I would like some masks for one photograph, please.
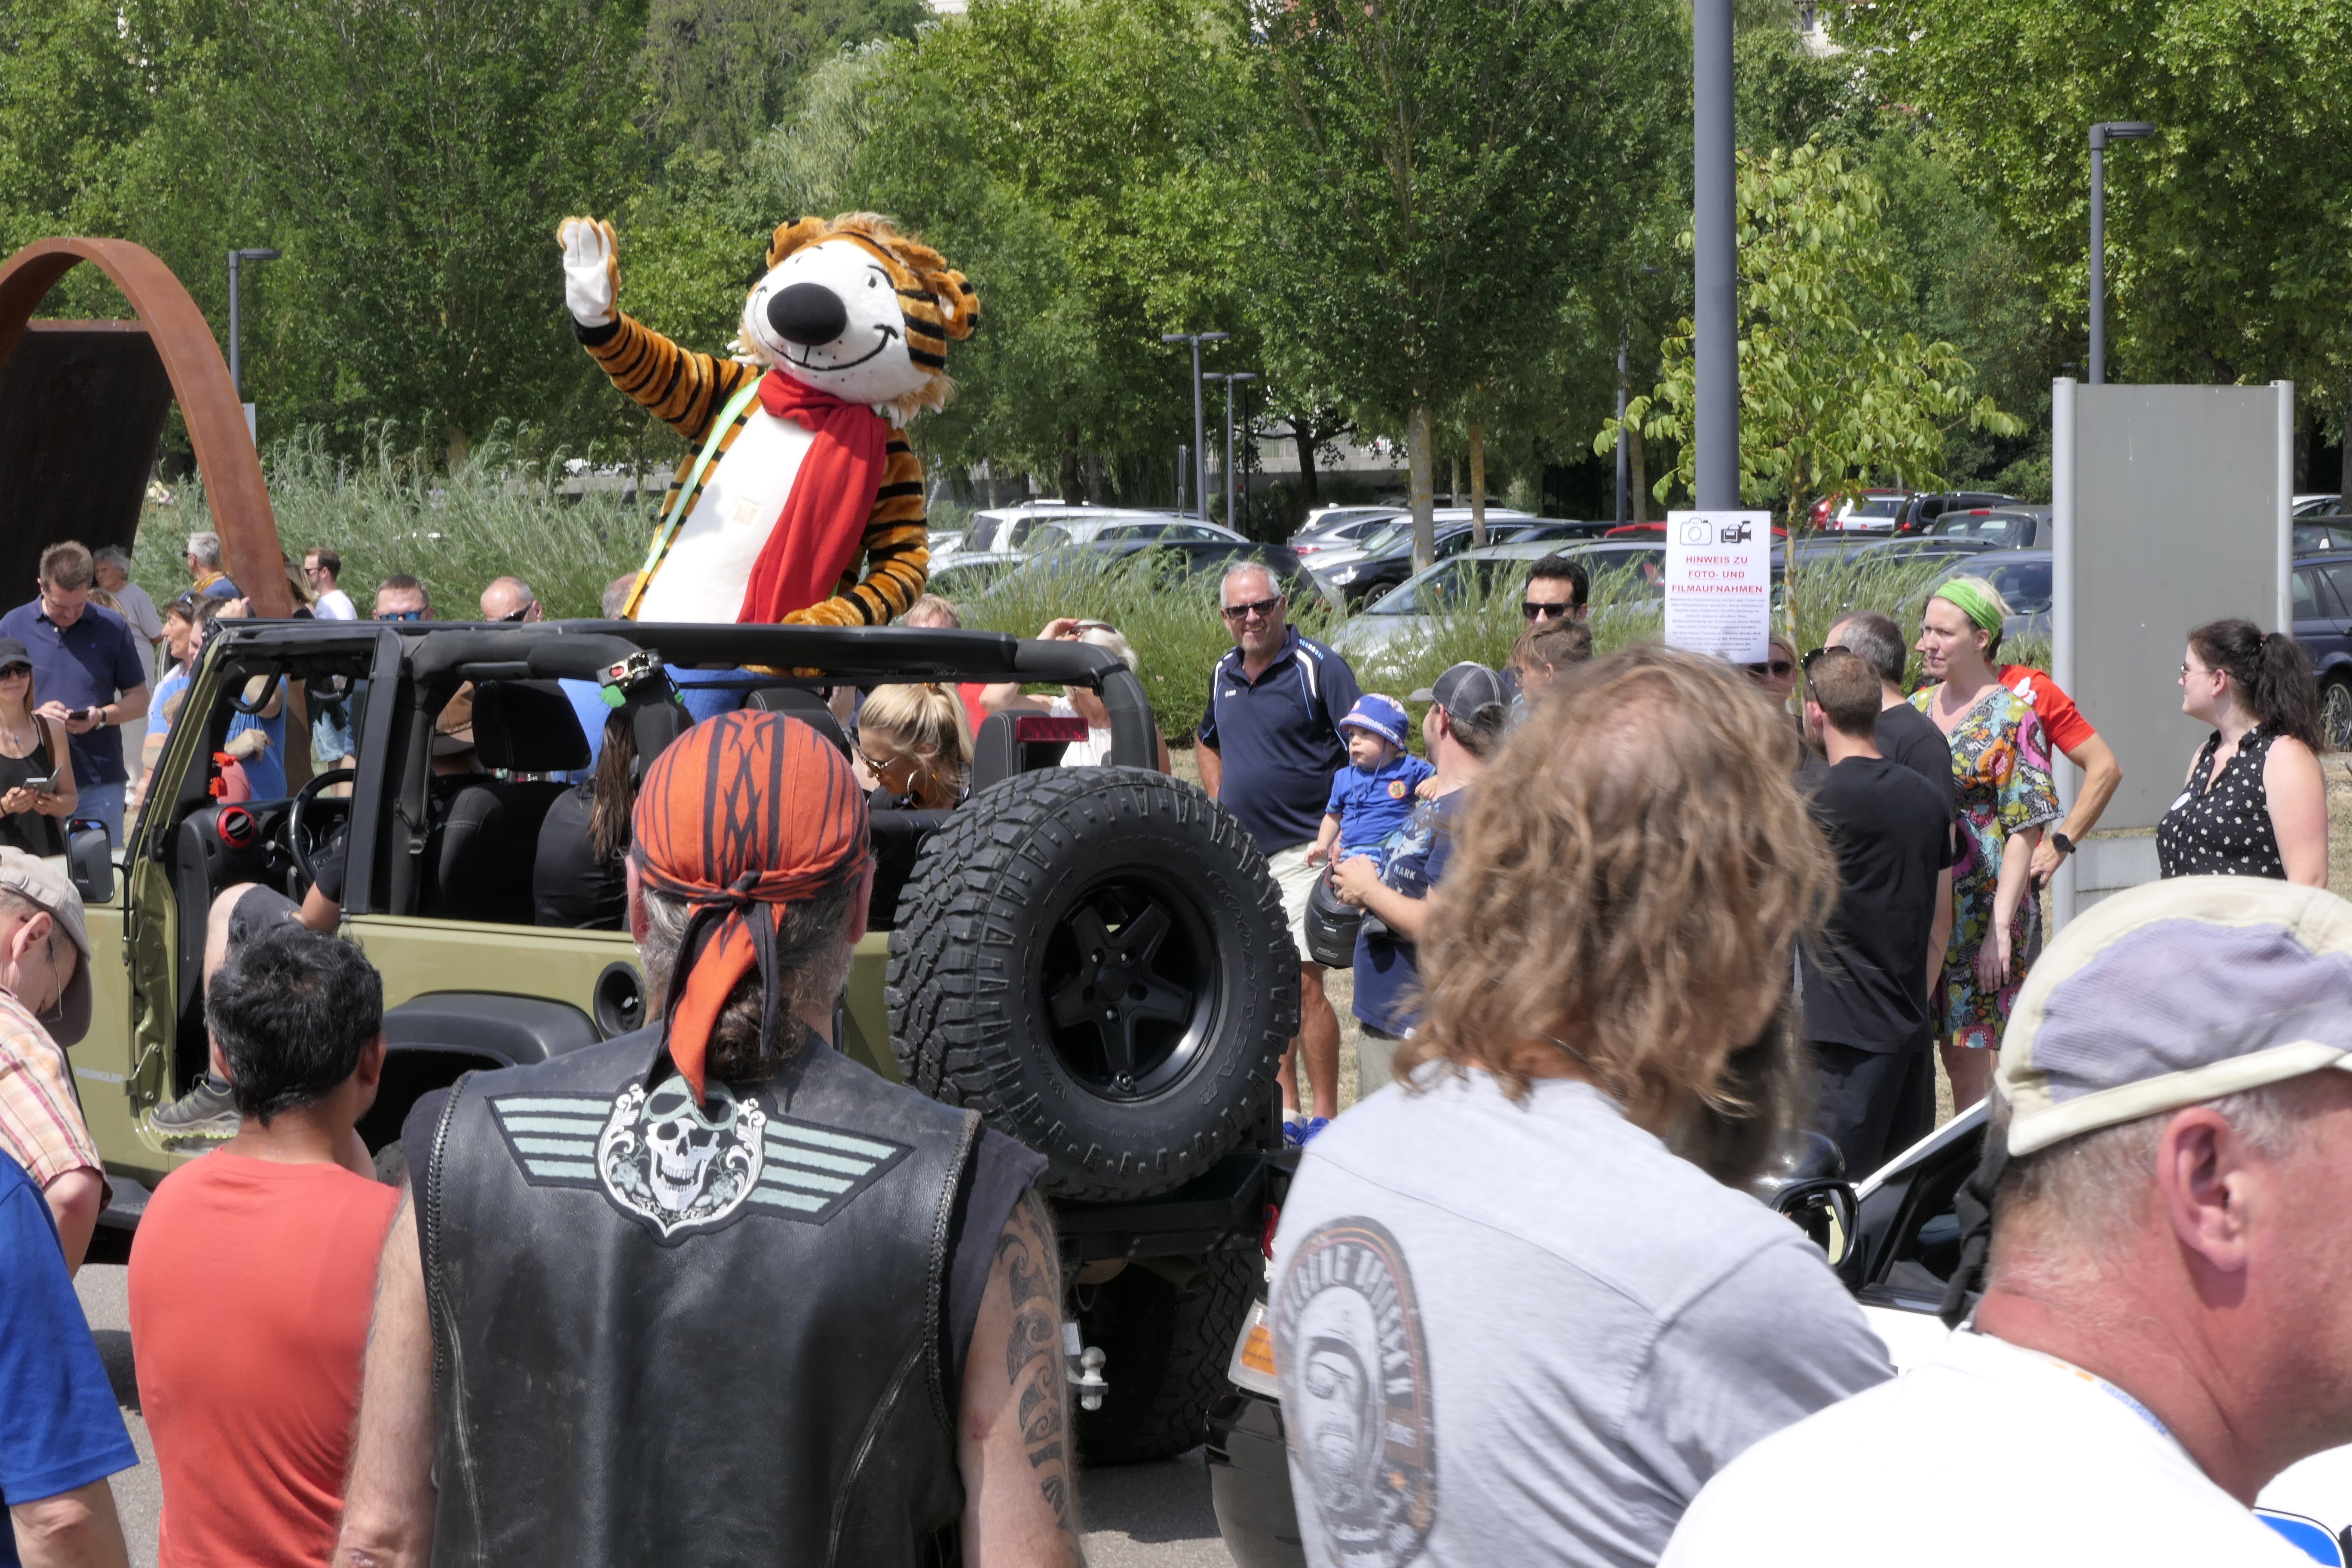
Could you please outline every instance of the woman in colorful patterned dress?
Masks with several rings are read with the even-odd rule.
[[[1911,698],[1947,737],[1955,774],[1961,834],[1960,858],[1953,868],[1955,912],[1944,969],[1932,1005],[1941,1057],[1953,1088],[1955,1110],[1964,1109],[1984,1097],[2002,1032],[2020,985],[2041,946],[2041,916],[2030,877],[2030,860],[2044,825],[2061,816],[2044,732],[2032,707],[2000,682],[1993,662],[2008,608],[1993,585],[1978,576],[1958,576],[1941,584],[1925,608],[1918,650],[1933,684]]]

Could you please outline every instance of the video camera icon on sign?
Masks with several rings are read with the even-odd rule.
[[[1714,542],[1711,525],[1704,521],[1686,521],[1680,525],[1680,542],[1685,545],[1706,545]]]
[[[1743,521],[1735,524],[1722,524],[1717,542],[1723,543],[1744,542],[1750,541],[1753,537],[1751,521]]]

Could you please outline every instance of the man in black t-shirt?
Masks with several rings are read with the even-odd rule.
[[[1933,975],[1940,969],[1952,916],[1952,815],[1948,799],[1909,767],[1881,755],[1875,740],[1881,694],[1878,675],[1859,655],[1832,647],[1810,659],[1805,680],[1806,732],[1830,763],[1811,781],[1811,807],[1839,859],[1839,901],[1816,948],[1801,952],[1801,994],[1806,1030],[1820,1070],[1820,1127],[1844,1152],[1849,1173],[1860,1178],[1933,1129],[1935,1069],[1928,1007]]]
[[[1827,647],[1846,649],[1863,658],[1880,682],[1879,710],[1874,727],[1875,748],[1882,757],[1909,767],[1940,789],[1950,810],[1957,813],[1957,786],[1951,768],[1948,742],[1934,722],[1909,703],[1901,688],[1909,649],[1893,618],[1877,612],[1863,612],[1833,624],[1824,643]]]

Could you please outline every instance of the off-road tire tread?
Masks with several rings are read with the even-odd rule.
[[[1254,1131],[1298,1019],[1297,962],[1279,891],[1255,843],[1234,817],[1197,787],[1154,771],[1104,767],[1035,770],[1000,782],[969,802],[926,841],[898,910],[886,981],[892,1049],[908,1084],[945,1103],[979,1109],[991,1125],[1047,1157],[1046,1190],[1068,1198],[1110,1201],[1156,1195],[1194,1179]],[[1013,992],[1028,956],[1014,937],[1014,922],[1031,894],[1031,876],[1074,853],[1080,837],[1116,837],[1145,825],[1196,837],[1205,860],[1223,861],[1233,872],[1226,884],[1244,907],[1212,911],[1212,922],[1266,936],[1250,967],[1264,979],[1251,1038],[1224,1044],[1208,1068],[1215,1081],[1195,1077],[1184,1092],[1217,1096],[1214,1123],[1147,1147],[1112,1151],[1078,1134],[1038,1094],[1013,1037]]]
[[[1080,1463],[1093,1466],[1138,1463],[1170,1458],[1205,1442],[1207,1415],[1214,1402],[1232,1388],[1226,1373],[1233,1350],[1264,1279],[1264,1257],[1254,1246],[1212,1252],[1202,1259],[1206,1272],[1194,1295],[1180,1298],[1166,1369],[1147,1411],[1116,1426],[1072,1405]],[[1105,1378],[1116,1387],[1120,1370],[1118,1350],[1106,1342]]]

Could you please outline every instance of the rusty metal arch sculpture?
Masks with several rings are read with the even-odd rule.
[[[186,425],[215,528],[222,539],[225,569],[247,594],[257,614],[274,617],[291,614],[292,601],[266,483],[223,354],[201,310],[171,269],[143,247],[118,238],[55,237],[30,242],[0,267],[0,377],[4,379],[37,308],[64,274],[85,260],[100,268],[130,303],[152,346]],[[56,328],[121,331],[139,330],[121,323],[58,322]],[[0,547],[37,552],[49,541],[0,541]],[[0,603],[12,602],[16,589],[0,582]],[[151,460],[161,416],[144,447]],[[25,596],[31,596],[31,573],[21,581]]]

